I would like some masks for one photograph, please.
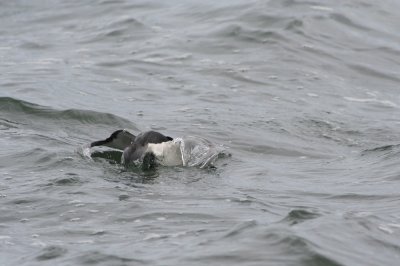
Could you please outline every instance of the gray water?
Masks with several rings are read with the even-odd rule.
[[[138,1],[118,0],[66,1],[56,0],[40,1],[0,1],[0,265],[359,265],[398,265],[400,258],[400,29],[400,2],[394,0],[314,1],[292,0],[248,1]],[[217,160],[215,168],[159,167],[153,171],[127,170],[104,152],[90,160],[81,154],[79,149],[93,140],[102,139],[121,127],[136,133],[152,129],[170,136],[197,135],[217,145],[223,145],[231,155]]]

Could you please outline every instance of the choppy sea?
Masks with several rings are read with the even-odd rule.
[[[343,1],[267,0],[198,1],[60,0],[0,1],[0,266],[20,265],[251,265],[358,266],[399,265],[400,257],[400,2],[393,0],[371,1],[363,0]],[[153,172],[128,170],[105,155],[89,159],[79,152],[81,147],[123,128],[135,133],[154,129],[169,136],[197,135],[225,148],[230,155],[216,160],[214,168],[180,167],[159,167]]]

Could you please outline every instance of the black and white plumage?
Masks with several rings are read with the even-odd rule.
[[[173,166],[182,165],[182,157],[179,144],[170,137],[155,131],[149,131],[141,133],[136,136],[125,130],[117,130],[111,134],[111,136],[106,139],[97,141],[91,143],[89,147],[101,146],[105,146],[121,150],[123,150],[122,161],[125,165],[140,162],[149,165],[153,165],[156,163],[166,166]]]

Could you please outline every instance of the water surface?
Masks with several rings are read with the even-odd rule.
[[[398,265],[400,250],[400,156],[399,121],[400,5],[397,1],[304,1],[300,0],[236,1],[26,1],[19,0],[0,2],[0,265],[336,265]],[[79,152],[80,147],[94,140],[101,139],[120,127],[136,132],[153,129],[170,136],[197,135],[228,149],[233,156],[216,161],[216,169],[161,167],[152,172],[131,171],[101,156],[90,160]]]

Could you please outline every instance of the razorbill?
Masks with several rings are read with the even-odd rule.
[[[122,159],[122,163],[126,165],[135,164],[142,164],[146,167],[154,167],[155,164],[159,164],[165,166],[179,166],[183,165],[182,156],[180,148],[180,143],[175,141],[170,137],[155,131],[149,131],[141,133],[136,136],[125,130],[117,130],[111,134],[111,136],[103,140],[95,141],[90,144],[90,147],[101,146],[105,146],[120,150],[123,150]]]

